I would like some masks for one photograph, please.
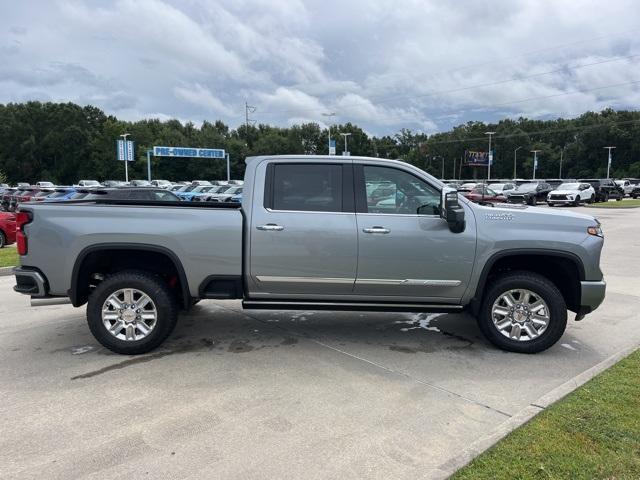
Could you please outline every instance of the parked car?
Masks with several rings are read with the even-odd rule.
[[[99,182],[95,180],[81,180],[78,182],[78,186],[81,187],[99,187],[101,186]]]
[[[640,197],[640,184],[635,184],[637,185],[634,185],[630,195],[633,199],[636,199]]]
[[[124,200],[147,201],[165,201],[178,202],[181,200],[174,193],[161,188],[148,186],[150,187],[104,188],[91,191],[79,200],[85,201],[98,200]]]
[[[186,201],[191,201],[196,196],[206,193],[215,188],[215,186],[211,185],[194,185],[193,188],[182,191],[174,192],[181,200]]]
[[[75,193],[77,192],[76,188],[72,187],[58,187],[51,194],[44,198],[44,202],[58,202],[70,200]]]
[[[49,181],[39,181],[34,185],[40,188],[55,188],[55,184]]]
[[[551,189],[554,190],[558,188],[561,184],[566,183],[575,183],[578,181],[574,179],[555,179],[551,178],[553,179],[545,179],[545,182],[550,185]]]
[[[516,186],[515,183],[505,182],[498,183],[491,183],[489,186],[492,190],[498,194],[504,196],[506,200],[507,193],[514,190]]]
[[[150,185],[157,187],[167,189],[173,186],[173,185],[170,181],[166,180],[152,180]]]
[[[597,202],[606,202],[610,199],[615,199],[619,201],[623,199],[624,195],[622,188],[617,185],[612,179],[580,179],[579,183],[589,183],[594,189]]]
[[[214,193],[207,197],[207,201],[216,202],[226,202],[230,200],[234,195],[241,194],[243,190],[243,186],[236,185],[232,185],[223,192],[219,193]]]
[[[232,187],[229,185],[214,185],[205,192],[207,193],[201,193],[192,197],[192,201],[197,201],[195,202],[204,201],[209,201],[209,197],[210,197],[214,194],[220,194],[225,192]]]
[[[243,204],[170,202],[160,207],[156,202],[116,201],[21,205],[17,218],[20,266],[14,270],[17,292],[29,295],[39,305],[69,303],[77,307],[86,304],[88,325],[95,338],[108,349],[123,354],[143,354],[161,345],[176,326],[179,307],[187,309],[201,298],[241,300],[243,308],[281,310],[416,311],[459,312],[466,309],[476,317],[481,331],[492,344],[509,351],[533,353],[547,349],[560,339],[566,327],[568,309],[576,313],[577,321],[597,308],[604,299],[606,287],[599,264],[604,237],[598,221],[589,215],[540,209],[474,204],[426,173],[407,163],[376,158],[309,156],[261,156],[248,159],[246,169],[247,199]],[[396,192],[383,207],[368,204],[366,185],[384,181],[393,185]]]
[[[9,211],[9,207],[11,203],[11,199],[17,190],[17,188],[15,187],[11,187],[4,190],[0,198],[0,208],[4,211]]]
[[[506,202],[506,197],[503,195],[498,193],[491,188],[487,186],[481,184],[469,192],[460,192],[463,196],[470,200],[474,202],[501,203]]]
[[[460,185],[456,190],[462,193],[465,192],[469,192],[473,190],[476,186],[480,185],[479,183],[475,182],[468,182]]]
[[[125,185],[125,182],[116,180],[106,180],[102,182],[102,186],[110,188],[117,187],[121,187]]]
[[[130,186],[135,187],[145,187],[152,186],[151,182],[147,180],[131,180],[130,182]]]
[[[551,191],[547,197],[547,204],[552,207],[556,205],[570,205],[577,206],[582,202],[591,203],[595,201],[595,191],[589,183],[563,183],[557,188]]]
[[[522,203],[530,205],[535,205],[540,202],[545,202],[548,194],[551,190],[549,184],[544,181],[531,180],[531,181],[517,185],[515,189],[508,192],[507,195],[507,201],[510,203]]]
[[[630,195],[633,190],[635,185],[630,182],[632,181],[628,180],[615,180],[615,183],[622,189],[625,196]]]
[[[3,248],[8,245],[15,243],[16,239],[16,219],[15,214],[6,212],[0,212],[0,248]]]

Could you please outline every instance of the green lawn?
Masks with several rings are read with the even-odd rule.
[[[590,381],[515,431],[453,476],[454,480],[475,479],[640,479],[640,349],[628,357]]]
[[[12,246],[6,247],[0,250],[0,267],[14,266],[18,265],[18,256],[16,248]]]
[[[618,201],[600,202],[589,205],[589,206],[599,208],[631,208],[640,207],[640,199],[623,199],[622,201]]]

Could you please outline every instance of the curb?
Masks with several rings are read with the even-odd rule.
[[[494,429],[494,431],[474,442],[453,458],[447,461],[434,470],[429,477],[435,479],[447,479],[478,456],[493,446],[513,431],[523,425],[550,406],[581,386],[600,373],[622,360],[640,347],[636,345],[625,349],[611,356],[552,390],[521,410]]]
[[[16,268],[12,266],[10,267],[0,267],[0,277],[13,275],[13,269]]]

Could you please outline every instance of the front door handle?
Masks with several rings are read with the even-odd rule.
[[[363,230],[364,233],[375,234],[386,234],[390,233],[390,230],[386,228],[379,226],[373,226],[375,227],[365,228]]]
[[[268,224],[255,227],[259,230],[266,231],[280,231],[284,230],[284,226],[277,225],[275,224],[270,223]]]

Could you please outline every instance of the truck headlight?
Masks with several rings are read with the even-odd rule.
[[[587,230],[588,234],[596,236],[603,238],[604,236],[602,229],[600,225],[596,226],[591,226],[587,228]]]

